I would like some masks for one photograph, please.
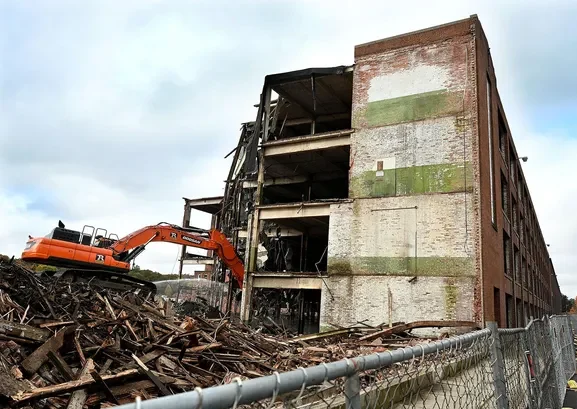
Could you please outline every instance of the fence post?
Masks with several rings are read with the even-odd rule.
[[[487,327],[490,329],[492,342],[491,345],[491,354],[493,362],[493,369],[492,373],[494,382],[496,401],[496,409],[508,409],[509,404],[507,396],[505,375],[504,370],[504,363],[498,328],[496,322],[487,322]]]
[[[344,385],[345,389],[346,409],[361,409],[360,390],[360,380],[358,372],[356,371],[347,377]]]
[[[529,405],[529,409],[534,409],[538,408],[538,403],[535,397],[537,394],[534,386],[535,386],[531,376],[527,354],[531,354],[530,338],[529,333],[531,326],[520,334],[520,338],[521,348],[524,358],[523,364],[525,376],[527,383],[527,390]]]

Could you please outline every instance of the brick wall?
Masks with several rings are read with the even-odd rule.
[[[353,125],[355,129],[351,142],[350,196],[354,202],[332,206],[331,210],[328,257],[329,286],[332,293],[324,290],[321,311],[321,326],[331,323],[346,325],[367,318],[375,325],[383,322],[425,319],[481,320],[478,268],[479,250],[478,200],[475,195],[478,189],[478,167],[476,161],[476,80],[473,36],[466,21],[422,34],[406,36],[416,41],[394,39],[357,47],[353,89]]]
[[[409,282],[410,277],[348,276],[332,276],[325,280],[331,291],[322,291],[320,318],[321,331],[333,328],[329,324],[352,324],[361,321],[374,326],[391,322],[422,320],[472,320],[471,300],[473,296],[474,278],[470,277],[421,277]],[[439,331],[423,331],[423,333],[433,334]]]

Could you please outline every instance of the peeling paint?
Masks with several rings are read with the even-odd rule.
[[[328,275],[344,275],[348,274],[359,275],[413,276],[448,277],[454,277],[475,276],[475,271],[473,267],[473,259],[468,257],[385,257],[373,256],[375,257],[350,257],[349,259],[337,258],[329,258],[328,263]]]
[[[446,319],[450,320],[455,319],[456,313],[457,298],[458,294],[458,290],[456,286],[451,284],[449,284],[444,287],[445,293],[445,303]]]
[[[458,163],[416,166],[385,170],[379,173],[383,176],[378,176],[374,170],[365,171],[359,175],[351,178],[350,187],[350,196],[355,198],[370,197],[383,197],[409,195],[437,193],[450,193],[472,191],[472,183],[466,181],[472,181],[472,170],[470,162]]]
[[[367,97],[367,102],[371,102],[395,98],[415,94],[423,94],[431,92],[444,90],[451,81],[450,71],[445,67],[440,65],[424,63],[414,66],[410,68],[389,73],[385,75],[379,75],[371,79]]]
[[[360,120],[364,122],[368,127],[373,127],[391,125],[406,122],[410,122],[454,114],[461,112],[463,108],[462,102],[463,93],[458,91],[439,90],[424,93],[411,95],[371,102],[355,116],[354,127],[362,127],[363,124],[356,123]]]

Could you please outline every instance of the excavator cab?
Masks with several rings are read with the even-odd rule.
[[[117,234],[111,233],[107,235],[107,230],[102,228],[95,228],[89,225],[84,225],[81,235],[81,244],[86,245],[90,245],[95,247],[104,248],[108,248],[115,242],[120,239]]]
[[[107,248],[119,239],[118,235],[111,233],[107,235],[107,230],[102,228],[95,228],[89,225],[85,225],[81,231],[77,231],[66,228],[62,221],[59,221],[58,226],[53,229],[49,234],[45,236],[46,238],[73,243],[77,243],[88,246],[93,246],[103,248]]]

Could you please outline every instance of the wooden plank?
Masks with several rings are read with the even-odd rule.
[[[432,320],[430,321],[417,321],[406,324],[402,324],[371,333],[359,338],[358,341],[367,341],[375,339],[379,337],[393,335],[391,334],[396,334],[413,329],[432,327],[442,328],[449,327],[471,327],[476,328],[477,326],[473,321],[454,321]]]
[[[10,321],[0,320],[0,334],[4,334],[8,336],[27,339],[35,341],[45,341],[50,337],[52,333],[48,330],[40,329],[28,325],[15,323]]]
[[[298,337],[293,338],[285,342],[290,344],[302,342],[302,341],[315,340],[336,336],[344,335],[357,332],[358,328],[345,328],[336,330],[323,332],[315,334],[310,334]]]
[[[40,367],[48,360],[48,355],[49,351],[56,352],[62,347],[64,341],[64,337],[75,329],[74,327],[68,327],[62,329],[49,339],[42,345],[34,351],[23,361],[21,365],[23,369],[28,375],[32,375],[37,372]]]
[[[202,352],[206,350],[208,350],[221,347],[222,345],[223,344],[217,342],[215,343],[214,343],[203,345],[185,349],[187,354]]]
[[[57,369],[62,376],[68,381],[75,379],[74,374],[72,370],[57,351],[50,350],[48,353],[48,358]]]
[[[106,383],[98,373],[92,370],[91,375],[96,382],[101,385],[104,392],[108,399],[114,403],[118,405],[120,404],[114,394],[110,389]]]
[[[95,293],[96,297],[102,302],[104,303],[107,310],[114,321],[118,320],[117,319],[117,317],[115,313],[106,296],[103,296],[96,292]]]
[[[70,325],[76,323],[73,321],[57,321],[59,322],[54,322],[44,323],[39,325],[40,328],[48,328],[56,326],[66,325]]]
[[[68,402],[67,409],[82,409],[86,400],[88,395],[86,389],[77,390],[72,393]],[[82,379],[82,378],[87,376],[94,368],[94,363],[92,359],[88,359],[85,364],[76,376],[76,380]]]
[[[80,359],[80,361],[84,366],[86,363],[86,359],[83,351],[78,338],[77,335],[74,339],[74,344]]]
[[[137,364],[140,368],[142,372],[148,376],[151,381],[155,384],[163,396],[167,396],[172,394],[171,393],[165,386],[160,379],[149,370],[148,367],[133,354],[132,353],[132,357]]]
[[[395,333],[399,333],[407,330],[408,328],[407,324],[401,324],[396,326],[395,326],[378,331],[369,334],[361,337],[357,340],[360,341],[369,341],[375,339],[379,337],[387,336],[391,335]]]
[[[93,385],[96,381],[90,377],[83,377],[81,379],[67,382],[60,384],[37,388],[31,392],[18,395],[19,396],[12,396],[12,399],[20,404],[26,403],[35,400],[59,395],[72,392],[77,390],[86,388],[88,386]],[[101,377],[105,381],[121,381],[139,374],[138,369],[128,369],[130,370],[123,371],[113,375],[107,375]]]
[[[105,363],[101,368],[100,370],[100,374],[104,374],[106,373],[113,362],[113,360],[111,359],[107,359]]]

